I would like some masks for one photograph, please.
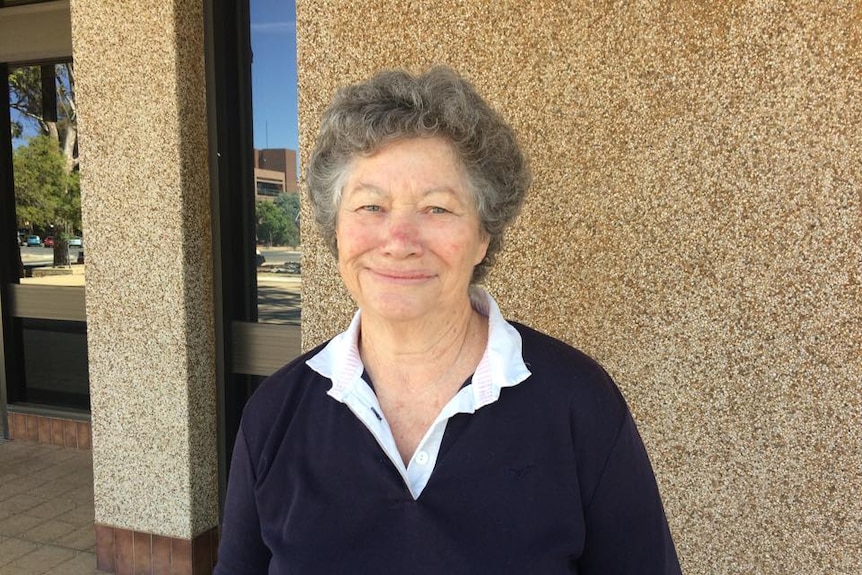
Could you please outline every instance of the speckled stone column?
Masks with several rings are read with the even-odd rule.
[[[578,346],[599,359],[617,379],[630,403],[653,460],[684,569],[687,574],[859,574],[862,563],[862,205],[862,4],[849,1],[619,2],[515,0],[462,2],[357,0],[321,2],[297,0],[302,164],[306,163],[322,111],[336,87],[388,66],[421,69],[438,62],[458,67],[515,126],[532,161],[536,183],[487,284],[506,314]],[[303,226],[303,343],[308,348],[345,327],[354,306],[339,282],[331,256],[309,225]],[[313,222],[306,202],[302,221]]]
[[[79,124],[83,211],[87,265],[87,310],[92,413],[96,522],[138,542],[140,534],[188,540],[214,527],[218,520],[215,380],[210,203],[204,70],[203,0],[178,0],[162,2],[106,2],[102,0],[73,0],[71,7]]]

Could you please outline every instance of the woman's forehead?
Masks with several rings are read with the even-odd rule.
[[[436,181],[439,188],[452,187],[452,182],[457,182],[459,187],[463,187],[468,179],[467,170],[456,148],[448,140],[438,137],[424,137],[394,140],[372,152],[355,155],[345,167],[345,183],[356,183],[357,178],[367,185],[374,185],[376,180],[399,178],[410,178],[427,180],[431,188]]]

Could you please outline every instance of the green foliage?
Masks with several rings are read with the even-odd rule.
[[[20,113],[25,121],[37,123],[42,134],[48,132],[41,120],[42,116],[41,74],[39,66],[26,66],[12,69],[9,75],[10,101],[10,107]],[[13,134],[21,135],[23,128],[21,121],[13,121]]]
[[[54,265],[68,264],[68,252],[65,241],[74,231],[81,229],[81,203],[77,151],[77,125],[74,89],[74,70],[71,63],[53,65],[57,101],[56,117],[44,114],[42,98],[42,71],[39,65],[25,66],[12,68],[9,75],[10,105],[13,137],[22,137],[34,131],[39,134],[14,151],[13,162],[16,202],[16,213],[20,226],[41,229],[45,234],[50,229],[55,237]]]
[[[78,230],[82,229],[81,211],[80,171],[75,171],[67,176],[67,194],[58,209],[58,219],[70,223],[69,231]]]
[[[42,102],[41,69],[39,65],[16,67],[11,69],[9,74],[10,108],[18,112],[18,117],[13,116],[12,129],[13,137],[20,137],[24,131],[24,123],[36,124],[39,134],[52,134],[50,124],[55,123],[57,136],[62,138],[68,126],[77,123],[74,102],[74,79],[71,63],[55,64],[57,100],[58,107],[56,123],[46,120],[43,115]]]
[[[257,224],[257,239],[270,245],[286,245],[295,246],[299,244],[299,231],[295,221],[298,210],[298,196],[296,200],[296,208],[292,208],[294,200],[282,199],[282,196],[296,196],[296,194],[280,194],[275,202],[261,201],[256,202]]]
[[[275,200],[275,204],[284,211],[285,215],[293,222],[298,224],[298,218],[300,207],[299,195],[295,193],[280,193]]]
[[[81,215],[80,206],[80,192],[77,173],[67,174],[65,158],[59,149],[57,142],[52,137],[42,135],[31,138],[27,144],[16,149],[13,155],[13,163],[17,217],[20,225],[27,225],[45,228],[54,225],[61,229],[65,227],[80,228]]]

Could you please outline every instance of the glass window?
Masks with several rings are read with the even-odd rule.
[[[7,383],[10,402],[89,409],[86,326],[83,315],[85,273],[78,162],[77,119],[75,112],[74,72],[71,61],[8,67],[9,122],[12,141],[12,190],[1,190],[13,197],[16,237],[5,240],[17,242],[17,276],[3,278],[16,293],[14,316],[3,319],[14,324],[21,357],[22,375]]]
[[[62,407],[89,409],[89,391],[86,322],[77,322],[23,318],[24,369],[27,382],[21,402]]]
[[[77,118],[75,113],[73,68],[70,62],[56,64],[10,67],[9,76],[10,116],[13,140],[13,172],[17,225],[17,240],[20,248],[21,268],[21,284],[84,286],[84,243],[82,231],[77,138]]]
[[[216,297],[221,311],[216,324],[225,369],[219,372],[218,392],[221,411],[219,430],[220,494],[224,494],[227,468],[245,402],[263,378],[300,354],[301,293],[298,176],[298,126],[295,21],[295,0],[212,0],[210,58],[213,65],[208,68],[208,89],[213,90],[210,114],[216,128],[210,158],[218,172],[216,203],[218,218],[214,225],[218,286]]]
[[[34,4],[47,2],[53,0],[0,0],[0,7],[8,7],[29,4]]]
[[[275,197],[284,192],[283,185],[277,182],[257,181],[257,194],[260,196]]]
[[[301,296],[298,173],[298,127],[295,10],[295,0],[250,0],[252,60],[252,84],[254,181],[256,214],[258,319],[262,322],[299,325],[301,313]]]

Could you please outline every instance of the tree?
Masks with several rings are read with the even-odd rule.
[[[298,217],[300,208],[299,195],[296,193],[279,193],[275,200],[275,203],[285,214],[288,218],[296,224],[298,224]]]
[[[66,183],[64,160],[53,140],[46,136],[37,136],[30,139],[27,145],[21,146],[13,152],[13,163],[16,203],[16,215],[20,223],[32,229],[34,225],[43,228],[53,223],[55,208],[59,197],[64,193]]]
[[[294,221],[280,206],[273,202],[260,201],[256,202],[257,221],[257,235],[258,239],[271,245],[289,245],[294,246],[298,244],[298,230]]]
[[[285,243],[292,246],[298,246],[301,240],[300,236],[299,227],[300,202],[298,193],[281,193],[275,198],[275,203],[283,212],[291,224],[289,235]]]
[[[26,66],[13,69],[9,75],[10,93],[10,108],[18,113],[13,115],[12,130],[13,136],[18,137],[24,134],[25,123],[36,125],[39,137],[45,137],[55,142],[61,158],[64,174],[63,182],[66,188],[52,207],[47,207],[53,200],[28,198],[24,207],[19,208],[19,219],[25,213],[32,217],[30,221],[52,220],[56,230],[54,248],[54,265],[68,265],[67,232],[80,227],[80,191],[77,174],[79,165],[77,141],[77,120],[74,93],[74,68],[70,62],[51,66]],[[43,80],[53,80],[53,91],[56,95],[56,107],[43,105]],[[30,158],[42,157],[52,163],[45,169],[52,173],[54,169],[54,160],[45,155],[44,142],[37,142]],[[24,192],[52,188],[35,185],[32,177],[30,182],[22,186]],[[32,212],[41,207],[48,209],[43,215],[37,216]],[[16,167],[15,180],[19,178]],[[16,192],[20,188],[16,182]]]
[[[71,63],[53,65],[57,104],[56,111],[44,111],[42,94],[42,70],[40,66],[25,66],[12,69],[9,76],[10,92],[10,108],[20,114],[20,119],[13,119],[13,135],[19,137],[24,133],[24,123],[29,122],[37,127],[40,134],[49,136],[57,141],[66,162],[66,171],[70,173],[78,168],[77,137],[77,119],[74,95],[74,70]]]
[[[32,137],[26,145],[18,147],[13,154],[13,163],[16,203],[16,215],[19,222],[45,229],[53,226],[58,232],[55,242],[66,240],[62,236],[65,229],[80,228],[80,194],[77,173],[66,173],[65,158],[59,149],[55,140],[49,136],[41,135]],[[54,265],[68,265],[68,250],[64,249],[58,262],[56,249]]]

